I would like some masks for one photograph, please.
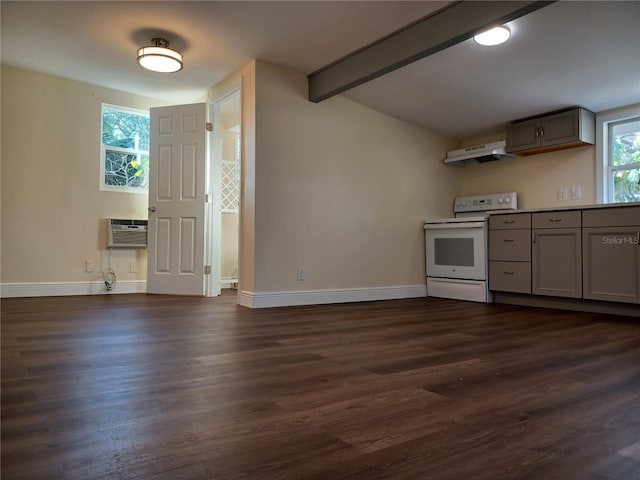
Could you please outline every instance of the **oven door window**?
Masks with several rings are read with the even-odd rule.
[[[434,238],[434,244],[435,264],[440,265],[474,267],[474,238]]]

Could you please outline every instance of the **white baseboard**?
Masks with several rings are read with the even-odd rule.
[[[426,284],[416,285],[381,287],[315,290],[301,291],[267,292],[257,292],[241,291],[239,295],[239,305],[251,308],[262,308],[286,306],[323,304],[357,302],[422,297],[426,297]]]
[[[84,282],[40,282],[18,283],[6,283],[0,284],[0,298],[25,297],[54,296],[116,294],[145,293],[147,289],[147,284],[146,280],[125,280],[117,282],[113,290],[107,290],[104,283],[100,281]]]
[[[237,286],[238,280],[237,278],[222,278],[221,281],[221,288],[224,289],[232,289],[235,283]]]
[[[241,291],[238,296],[240,305],[252,308],[262,308],[286,306],[323,304],[357,302],[422,297],[426,296],[426,285],[422,285],[337,289],[310,290],[304,291],[256,292]],[[54,296],[145,293],[147,290],[147,282],[143,280],[137,281],[118,281],[114,289],[110,291],[106,290],[104,283],[99,281],[89,282],[52,282],[8,283],[0,284],[0,298]]]

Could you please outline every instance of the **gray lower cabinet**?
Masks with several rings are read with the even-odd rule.
[[[532,214],[532,293],[540,295],[578,298],[582,297],[582,285],[581,210],[576,210],[541,212]]]
[[[491,216],[489,220],[489,286],[491,290],[516,293],[531,293],[531,214],[527,213],[520,214],[510,214]]]
[[[489,219],[489,288],[497,293],[504,293],[502,300],[520,294],[532,294],[521,296],[532,299],[531,303],[537,305],[541,302],[564,302],[560,299],[535,299],[535,295],[570,298],[564,304],[572,306],[578,305],[574,299],[595,300],[603,302],[581,302],[604,311],[621,312],[640,311],[640,205],[617,206],[566,210],[544,211],[529,213],[491,215]],[[630,304],[612,307],[610,302]]]
[[[640,226],[630,226],[626,227],[589,227],[583,229],[583,239],[584,247],[583,268],[584,298],[590,299],[640,304]],[[640,207],[636,210],[640,216]]]
[[[534,229],[532,241],[532,293],[539,295],[582,298],[582,269],[581,228]]]

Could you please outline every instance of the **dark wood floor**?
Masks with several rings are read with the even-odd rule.
[[[214,299],[135,295],[13,299],[2,300],[2,479],[139,479],[452,480],[543,479],[547,480],[640,479],[640,325],[638,319],[433,299],[419,299],[339,305],[252,310],[236,306],[233,295]]]

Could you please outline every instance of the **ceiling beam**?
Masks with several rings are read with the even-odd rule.
[[[308,75],[309,93],[309,100],[316,103],[338,94],[423,58],[471,38],[474,34],[493,25],[501,25],[555,2],[551,1],[462,1],[455,2],[432,14],[344,57]]]

